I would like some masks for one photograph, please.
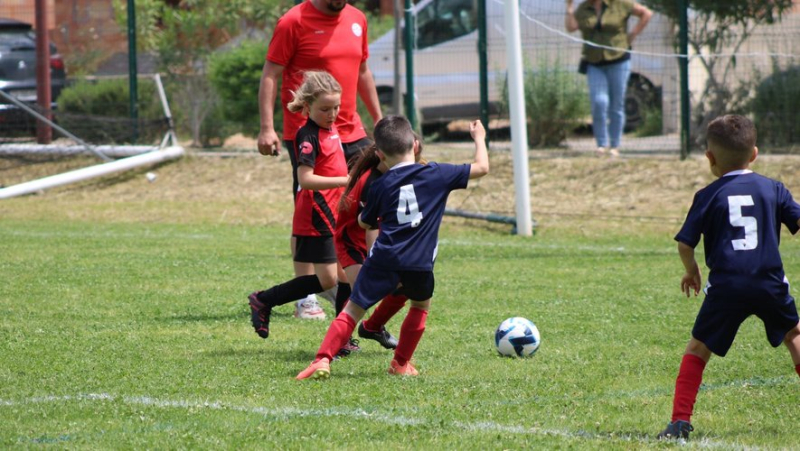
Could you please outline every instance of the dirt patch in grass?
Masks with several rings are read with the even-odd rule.
[[[241,224],[290,226],[292,212],[290,163],[287,157],[264,157],[251,150],[217,153],[190,150],[183,159],[16,198],[0,201],[0,214],[7,219],[59,218],[92,221]],[[530,201],[534,217],[541,229],[565,227],[587,231],[615,228],[636,230],[637,224],[663,225],[665,230],[676,229],[685,215],[694,192],[713,180],[704,158],[697,156],[681,162],[675,155],[609,159],[589,155],[557,157],[541,152],[530,154]],[[449,203],[450,208],[514,216],[515,202],[512,159],[509,151],[493,151],[490,157],[492,168],[490,176],[470,183],[470,188],[452,193]],[[0,161],[0,184],[6,186],[98,163],[92,157],[2,157]],[[791,189],[800,194],[800,156],[761,156],[753,169],[781,180]],[[457,163],[470,161],[473,147],[463,144],[425,145],[425,154],[430,160]],[[156,175],[152,182],[145,176],[148,172]]]

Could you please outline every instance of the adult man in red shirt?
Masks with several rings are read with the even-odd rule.
[[[273,109],[277,94],[278,76],[282,77],[281,99],[283,106],[283,142],[289,153],[293,168],[293,193],[297,193],[295,133],[306,122],[302,114],[289,112],[286,106],[292,96],[290,91],[294,90],[302,83],[303,73],[308,70],[323,70],[332,74],[342,87],[341,109],[336,123],[347,160],[371,143],[357,113],[356,96],[360,95],[375,123],[382,118],[382,114],[372,74],[367,65],[368,52],[367,23],[363,13],[343,0],[306,0],[291,9],[278,20],[266,57],[259,90],[259,105],[261,124],[257,147],[262,155],[278,155],[280,151],[280,141],[274,129]],[[294,316],[314,318],[324,318],[324,314],[315,302],[310,300],[308,308],[301,300]],[[295,262],[294,267],[296,276],[314,274],[313,265]]]

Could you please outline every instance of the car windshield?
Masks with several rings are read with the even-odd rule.
[[[35,50],[35,40],[32,32],[25,30],[0,30],[0,46],[14,50]]]
[[[435,45],[470,33],[477,28],[476,8],[472,0],[435,0],[418,11],[417,17],[417,47],[420,49]]]

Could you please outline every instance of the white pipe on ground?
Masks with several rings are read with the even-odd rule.
[[[4,145],[0,145],[0,156],[29,155],[53,155],[66,156],[77,155],[86,153],[86,147],[79,145],[67,145],[51,144],[47,145],[35,144],[8,144]],[[124,145],[101,145],[93,147],[95,150],[109,157],[120,158],[138,155],[158,150],[160,146]]]
[[[85,168],[19,184],[0,189],[0,199],[5,199],[21,195],[33,193],[47,189],[127,170],[142,166],[179,158],[184,155],[184,149],[179,146],[172,146],[164,149]]]

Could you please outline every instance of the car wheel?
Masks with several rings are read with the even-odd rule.
[[[637,75],[632,75],[627,86],[625,101],[625,109],[626,117],[625,132],[633,131],[642,126],[645,122],[648,111],[655,109],[661,109],[661,92],[647,79]]]

